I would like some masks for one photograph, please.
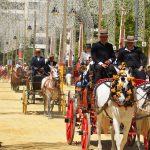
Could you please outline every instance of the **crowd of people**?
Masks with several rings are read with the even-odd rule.
[[[108,30],[104,29],[100,31],[99,40],[96,44],[95,42],[91,47],[91,44],[87,44],[86,47],[86,51],[81,53],[81,55],[76,64],[75,69],[78,73],[79,71],[78,77],[76,81],[77,85],[81,86],[81,85],[81,80],[85,80],[82,84],[88,84],[89,78],[89,73],[93,71],[93,83],[95,83],[100,79],[107,78],[111,78],[115,73],[116,75],[116,70],[113,66],[117,66],[119,69],[122,62],[124,62],[128,68],[132,68],[132,72],[134,77],[140,79],[147,80],[145,79],[149,78],[150,67],[146,68],[147,63],[147,59],[143,52],[141,48],[136,46],[136,42],[137,42],[133,36],[128,35],[125,41],[127,46],[116,51],[113,50],[113,46],[112,44],[108,42]],[[54,55],[50,55],[48,59],[46,59],[41,55],[41,51],[40,49],[36,49],[35,51],[35,55],[36,56],[32,57],[31,63],[28,67],[26,63],[22,64],[22,62],[18,61],[16,65],[14,70],[16,71],[17,69],[22,67],[25,71],[29,70],[30,69],[32,70],[32,74],[33,76],[37,74],[41,69],[45,73],[43,74],[48,75],[50,71],[50,66],[54,66],[56,67],[58,66],[56,61],[54,61]],[[80,70],[83,65],[87,67],[82,67],[82,76]],[[1,71],[3,67],[5,66],[1,66]],[[147,72],[146,74],[146,70],[147,68]]]
[[[136,46],[136,42],[137,42],[134,37],[135,36],[128,35],[125,41],[126,42],[126,46],[125,47],[120,49],[115,52],[113,49],[113,45],[112,44],[108,42],[108,32],[106,29],[102,29],[100,33],[98,42],[93,44],[91,47],[88,44],[87,47],[86,52],[81,53],[81,57],[78,59],[78,63],[76,67],[77,69],[75,70],[80,70],[78,69],[81,63],[82,64],[83,64],[87,66],[87,67],[82,75],[82,77],[78,78],[77,82],[77,86],[81,86],[82,83],[84,87],[88,82],[89,78],[89,74],[92,70],[93,80],[94,85],[99,79],[107,78],[110,78],[117,73],[115,67],[120,68],[123,61],[125,63],[127,67],[132,69],[132,74],[135,78],[145,80],[149,80],[149,75],[150,67],[146,67],[147,65],[147,59],[145,55],[140,47]]]

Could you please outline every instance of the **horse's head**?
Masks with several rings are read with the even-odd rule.
[[[23,71],[22,67],[18,67],[20,68],[17,68],[16,72],[17,76],[21,76],[23,72]]]
[[[53,78],[58,79],[59,79],[59,75],[58,70],[56,67],[52,66],[50,66],[50,74],[51,74]]]
[[[117,74],[118,75],[114,75],[113,78],[114,79],[112,83],[111,93],[112,99],[120,105],[129,106],[127,105],[132,105],[134,98],[133,99],[134,92],[134,88],[135,84],[134,81],[134,77],[132,75],[132,70],[129,68],[125,68],[125,67],[121,69],[116,68]]]

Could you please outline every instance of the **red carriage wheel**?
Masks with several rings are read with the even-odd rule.
[[[133,119],[128,135],[127,144],[129,146],[133,146],[135,142],[136,138],[136,123]]]
[[[70,146],[72,144],[74,137],[75,127],[76,121],[76,117],[75,113],[74,109],[75,111],[74,107],[74,103],[72,99],[70,98],[68,102],[68,105],[67,112],[65,120],[66,124],[66,134],[67,142]]]
[[[149,130],[147,135],[148,136],[144,137],[144,144],[145,150],[150,150],[150,130]]]
[[[90,114],[86,113],[85,113],[82,120],[82,131],[81,140],[82,150],[88,150],[90,143],[91,130],[90,121]]]

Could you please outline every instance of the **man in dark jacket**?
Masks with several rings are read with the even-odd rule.
[[[104,78],[108,78],[112,77],[113,74],[116,74],[116,70],[114,68],[112,64],[115,60],[116,59],[112,44],[108,43],[108,31],[104,29],[100,31],[100,41],[92,45],[91,54],[94,64],[93,69],[94,67],[94,83],[98,81],[100,79]]]
[[[146,79],[146,75],[144,69],[147,63],[147,59],[143,52],[142,52],[141,48],[135,46],[135,42],[136,42],[134,38],[134,36],[127,36],[127,41],[126,39],[127,45],[125,48],[120,49],[118,54],[117,61],[119,66],[122,62],[125,62],[127,66],[127,67],[131,67],[133,70],[133,75],[136,77],[134,78],[140,79],[144,79],[144,80]]]
[[[54,55],[50,55],[47,62],[46,63],[45,68],[45,72],[48,73],[50,72],[50,66],[57,66],[57,62],[54,61]]]
[[[32,71],[32,75],[34,75],[34,76],[40,71],[42,70],[40,69],[44,69],[45,63],[45,58],[41,56],[41,52],[40,49],[36,49],[35,51],[35,55],[36,56],[32,57],[31,65]]]

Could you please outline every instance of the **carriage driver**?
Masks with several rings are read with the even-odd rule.
[[[22,62],[23,61],[19,60],[18,61],[16,64],[16,72],[18,68],[22,68]]]
[[[57,67],[57,62],[54,61],[54,56],[55,55],[51,54],[48,59],[45,66],[45,72],[48,73],[50,72],[50,66],[55,67]]]
[[[94,63],[93,68],[93,82],[96,83],[99,79],[106,78],[111,78],[113,74],[116,74],[116,70],[115,70],[113,65],[112,64],[115,60],[116,59],[112,44],[108,43],[108,31],[105,29],[104,29],[100,31],[100,36],[99,34],[100,41],[92,45],[91,54]]]
[[[136,46],[135,45],[136,40],[135,40],[134,36],[127,36],[126,43],[126,47],[123,48],[119,50],[119,51],[118,55],[117,60],[119,66],[122,62],[125,62],[127,66],[127,67],[131,67],[133,70],[133,76],[138,79],[144,79],[144,80],[146,79],[146,75],[144,69],[147,63],[147,59],[143,52],[142,52],[141,48],[140,48]]]
[[[31,65],[32,71],[32,75],[34,75],[35,76],[38,72],[39,71],[42,69],[44,69],[45,63],[45,59],[42,55],[41,57],[41,50],[40,49],[36,49],[35,51],[35,55],[36,56],[32,57]]]

